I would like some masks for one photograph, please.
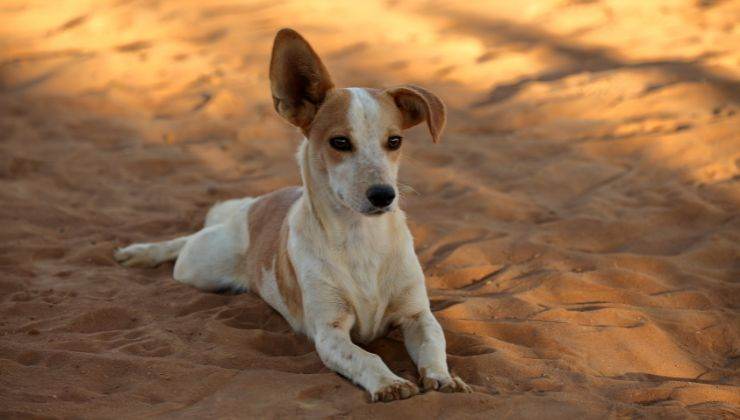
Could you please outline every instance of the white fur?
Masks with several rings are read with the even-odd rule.
[[[304,141],[297,153],[305,191],[288,213],[289,232],[287,250],[302,292],[303,320],[292,317],[276,284],[274,269],[265,272],[260,294],[265,301],[282,314],[295,330],[303,332],[313,339],[319,355],[324,363],[369,391],[373,400],[391,395],[404,398],[418,392],[416,386],[394,374],[377,355],[368,352],[352,342],[367,343],[383,335],[392,326],[401,326],[409,353],[422,374],[425,387],[470,391],[468,386],[450,375],[446,362],[445,341],[441,327],[431,313],[422,270],[414,251],[412,237],[406,225],[404,213],[395,205],[386,213],[379,216],[361,215],[362,202],[367,186],[377,183],[396,185],[397,165],[390,161],[380,145],[381,136],[385,135],[375,123],[381,106],[366,90],[353,88],[349,117],[357,150],[353,157],[340,164],[332,176],[316,169],[309,141]],[[227,286],[246,288],[249,282],[237,268],[249,245],[248,214],[253,198],[220,203],[209,212],[206,227],[195,235],[157,244],[135,244],[117,251],[116,258],[125,265],[154,265],[177,257],[174,273],[175,280],[209,291]]]

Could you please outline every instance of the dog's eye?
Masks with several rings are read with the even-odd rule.
[[[391,136],[388,138],[387,145],[388,149],[392,150],[396,150],[401,147],[402,141],[402,137],[398,136]]]
[[[352,151],[352,145],[349,139],[345,137],[341,136],[330,138],[329,142],[332,148],[341,151]]]

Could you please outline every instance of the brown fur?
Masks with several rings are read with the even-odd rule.
[[[283,222],[280,232],[280,240],[275,273],[278,289],[281,296],[292,316],[301,324],[303,317],[302,298],[302,292],[297,280],[297,276],[294,267],[289,258],[287,245],[289,233],[288,219],[286,217]]]
[[[288,255],[287,244],[289,231],[287,215],[291,207],[302,196],[302,189],[298,187],[290,187],[275,191],[260,197],[251,206],[248,213],[249,245],[246,255],[246,265],[250,282],[250,289],[260,293],[264,280],[261,275],[263,270],[272,271],[274,267],[278,289],[285,303],[292,315],[298,319],[302,319],[302,296],[293,266]]]
[[[323,103],[310,127],[308,138],[313,142],[312,146],[317,147],[321,154],[324,162],[339,163],[346,154],[330,147],[328,141],[331,137],[340,136],[351,137],[351,128],[347,114],[351,100],[351,96],[348,91],[341,89],[333,89],[327,93],[325,102]]]
[[[400,110],[403,117],[403,129],[409,128],[416,125],[425,120],[426,120],[432,139],[436,143],[440,138],[446,122],[446,109],[444,103],[434,94],[419,86],[413,85],[404,85],[389,89],[386,92],[394,98],[396,104]]]
[[[401,136],[404,125],[404,115],[395,103],[395,99],[388,92],[378,89],[365,89],[380,103],[380,110],[381,114],[379,120],[383,124],[389,127],[384,139],[381,139],[385,142],[391,136]],[[394,162],[400,158],[403,147],[396,150],[389,150],[385,143],[382,148],[388,155],[390,160]]]
[[[327,70],[316,53],[300,34],[291,29],[282,29],[277,34],[274,42],[269,72],[274,105],[277,112],[290,123],[301,128],[305,131],[310,124],[319,108],[325,99],[326,92],[332,88],[333,84]]]

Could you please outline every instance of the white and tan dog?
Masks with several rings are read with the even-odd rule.
[[[407,85],[384,90],[360,88],[335,89],[325,66],[305,39],[291,29],[283,29],[275,37],[270,66],[271,91],[277,112],[306,135],[297,154],[304,186],[282,189],[260,197],[231,200],[215,205],[209,212],[203,229],[192,235],[157,243],[134,244],[116,251],[115,259],[126,266],[153,266],[175,258],[174,277],[177,281],[210,291],[229,289],[254,291],[283,316],[294,329],[311,337],[324,364],[369,391],[374,402],[407,398],[420,392],[415,384],[395,375],[378,355],[367,352],[353,342],[367,343],[400,326],[408,352],[418,367],[424,390],[471,392],[470,386],[448,372],[443,331],[430,310],[424,275],[414,251],[413,241],[397,199],[397,176],[402,139],[400,131],[426,121],[433,140],[437,141],[445,123],[445,107],[439,98],[421,87]]]

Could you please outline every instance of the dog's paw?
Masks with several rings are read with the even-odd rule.
[[[371,394],[372,401],[375,402],[377,401],[388,402],[396,400],[405,399],[409,398],[415,395],[419,394],[419,388],[414,383],[398,378],[400,379],[394,379],[390,384],[383,386]]]
[[[127,267],[134,267],[149,268],[157,266],[160,262],[153,253],[148,244],[135,244],[123,248],[119,248],[115,251],[113,256],[116,261],[120,264]]]
[[[471,387],[464,382],[461,378],[447,374],[440,374],[426,373],[422,375],[421,384],[424,391],[435,390],[442,392],[449,393],[457,392],[472,393],[473,391]]]

